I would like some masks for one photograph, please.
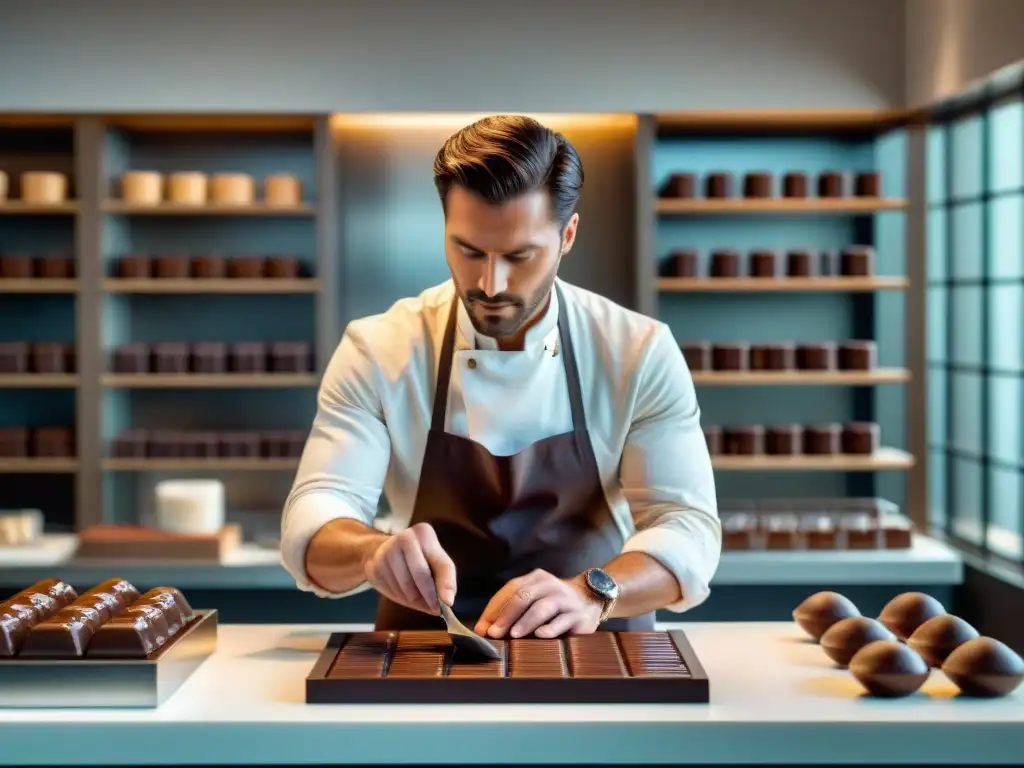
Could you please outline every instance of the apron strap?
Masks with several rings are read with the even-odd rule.
[[[562,357],[566,380],[574,430],[578,432],[587,430],[586,419],[582,401],[581,383],[574,351],[574,347],[568,321],[567,307],[562,290],[556,281],[555,288],[559,303],[558,327],[562,349]]]
[[[565,373],[574,431],[586,431],[587,427],[585,414],[582,403],[581,383],[566,311],[566,305],[563,292],[556,282],[554,288],[557,294],[559,305],[559,313],[557,322],[562,350],[561,356]],[[447,402],[454,351],[456,324],[459,298],[457,292],[452,301],[441,349],[433,406],[431,430],[443,432],[445,428]]]

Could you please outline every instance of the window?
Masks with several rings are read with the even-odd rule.
[[[931,522],[951,539],[990,556],[1024,567],[1024,284],[1024,80],[998,90],[992,85],[953,106],[939,107],[931,118],[927,146],[927,220],[928,406]]]

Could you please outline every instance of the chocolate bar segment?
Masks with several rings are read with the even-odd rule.
[[[443,677],[446,659],[451,650],[451,641],[446,632],[419,631],[421,632],[399,632],[398,641],[387,671],[387,678],[420,678]]]
[[[71,585],[57,578],[48,578],[37,582],[20,592],[17,596],[38,594],[45,595],[52,599],[56,603],[53,613],[78,599],[77,593]]]
[[[183,627],[194,619],[194,611],[180,591],[173,587],[155,587],[148,591],[133,603],[133,607],[139,605],[155,605],[163,611],[168,623],[168,630],[171,635],[175,634]]]
[[[669,676],[690,677],[691,673],[669,635],[663,632],[639,632],[620,632],[618,636],[630,675],[636,677]]]
[[[95,633],[87,651],[88,657],[107,658],[144,658],[159,649],[173,636],[166,615],[160,607],[154,604],[134,604],[125,609],[122,613],[101,625]]]
[[[122,578],[112,578],[96,585],[84,593],[82,597],[100,597],[110,606],[112,611],[118,613],[130,605],[140,597],[140,592],[134,585]]]
[[[487,640],[499,651],[500,659],[489,659],[469,658],[465,654],[461,654],[454,647],[451,655],[447,677],[454,678],[495,679],[502,678],[506,676],[508,647],[506,640]]]
[[[561,641],[557,639],[522,638],[510,641],[509,648],[508,675],[514,678],[568,678],[568,671]]]
[[[397,637],[396,633],[384,632],[365,632],[348,635],[344,644],[339,651],[328,673],[328,677],[359,679],[383,677],[390,654],[394,648]]]
[[[613,677],[624,677],[628,675],[623,657],[614,633],[605,631],[599,631],[589,635],[572,635],[565,640],[570,673],[573,678]]]
[[[104,603],[100,600],[83,597],[62,609],[54,616],[38,623],[30,631],[24,641],[19,655],[23,657],[44,657],[69,658],[83,656],[88,645],[96,631],[109,617],[109,609],[105,616],[103,612]]]

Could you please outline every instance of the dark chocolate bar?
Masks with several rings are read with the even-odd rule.
[[[96,631],[102,623],[110,618],[109,610],[104,614],[105,605],[101,599],[80,599],[60,610],[56,615],[37,624],[30,630],[22,645],[19,655],[26,658],[45,657],[70,658],[83,656],[88,645]]]
[[[151,603],[139,603],[128,606],[122,613],[101,625],[94,635],[88,647],[87,655],[91,657],[110,658],[144,658],[164,645],[174,634],[164,611],[159,605]]]
[[[110,605],[113,611],[118,613],[131,604],[140,597],[140,592],[134,585],[122,578],[111,578],[96,585],[83,594],[83,597],[99,596]]]
[[[155,605],[162,610],[167,619],[170,634],[175,634],[184,626],[193,620],[195,613],[179,589],[164,586],[149,590],[136,601],[132,606],[149,605]]]

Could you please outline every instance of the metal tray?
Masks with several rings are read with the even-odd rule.
[[[217,610],[196,611],[196,618],[184,632],[145,659],[0,659],[0,708],[83,708],[87,707],[148,708],[157,707],[171,697],[197,668],[215,651],[217,642]]]

